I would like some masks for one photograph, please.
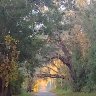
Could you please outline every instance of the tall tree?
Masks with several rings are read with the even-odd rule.
[[[14,57],[16,60],[16,57],[12,56],[15,54],[13,53],[15,50],[14,48],[18,49],[20,52],[19,58],[19,62],[26,61],[30,62],[30,66],[28,70],[30,70],[32,74],[34,74],[33,73],[35,66],[38,66],[38,62],[36,58],[35,58],[39,48],[42,46],[42,41],[35,37],[36,34],[38,34],[34,32],[35,19],[33,18],[32,7],[33,1],[31,4],[29,1],[25,0],[12,0],[14,1],[6,0],[1,0],[0,3],[0,35],[0,52],[1,54],[0,59],[2,62],[0,62],[0,67],[3,67],[1,68],[0,69],[0,76],[3,78],[0,78],[0,94],[3,96],[9,96],[10,91],[8,91],[9,93],[7,94],[7,88],[5,91],[6,86],[10,87],[9,86],[10,78],[13,77],[15,78],[15,74],[19,71],[14,69],[15,67],[14,63],[17,63],[17,61],[15,62],[9,59]],[[15,47],[13,43],[14,40],[15,38],[16,39],[18,43],[16,47]],[[7,45],[5,41],[4,43],[4,37],[5,37],[8,36],[8,43]],[[7,61],[8,64],[9,65],[8,68],[6,66],[7,65],[3,64],[1,63],[4,61],[5,64]],[[11,42],[11,37],[10,37],[11,35],[13,39],[12,40],[12,45]],[[12,72],[8,72],[10,71],[10,66],[12,67],[11,69]],[[7,52],[11,51],[10,54]],[[5,67],[8,69],[6,71]],[[12,47],[12,50],[9,48]],[[9,60],[6,61],[6,58],[7,59]],[[4,78],[2,77],[3,75],[4,77]],[[9,87],[8,90],[10,89]],[[10,45],[9,43],[10,41]],[[12,62],[12,66],[11,65]],[[3,73],[4,71],[4,75]]]

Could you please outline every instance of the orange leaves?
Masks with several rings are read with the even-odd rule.
[[[90,46],[90,41],[86,33],[87,32],[84,32],[82,27],[80,26],[82,25],[75,24],[73,28],[72,29],[70,34],[67,33],[69,32],[65,32],[61,37],[64,43],[64,45],[65,43],[67,48],[68,48],[70,54],[72,54],[72,50],[76,49],[74,48],[79,48],[81,52],[82,56],[85,56],[88,51],[88,50]]]
[[[10,81],[15,80],[17,79],[18,75],[18,67],[15,61],[11,61],[13,62],[9,63],[3,64],[5,63],[1,64],[0,65],[0,77],[3,79],[4,83],[6,86],[7,87]]]
[[[76,0],[78,6],[81,7],[85,7],[87,3],[88,0]]]
[[[4,37],[5,43],[6,45],[10,45],[14,47],[15,45],[16,47],[16,45],[19,41],[14,39],[9,35],[8,35]]]
[[[4,40],[5,38],[5,43],[8,45],[12,44],[11,43],[14,39],[9,35],[5,36]]]
[[[75,45],[78,44],[79,44],[81,51],[83,56],[85,56],[85,55],[88,50],[90,46],[90,42],[88,38],[86,33],[82,31],[81,25],[78,25],[74,26],[74,30],[73,28],[74,33],[73,40],[75,44]],[[76,47],[76,46],[75,46],[75,47]]]
[[[2,50],[5,52],[1,52],[1,56],[0,54],[1,57],[0,57],[2,61],[0,65],[0,77],[1,77],[4,84],[3,85],[7,87],[10,81],[11,83],[12,80],[16,80],[18,76],[18,66],[16,62],[18,55],[17,57],[18,53],[16,46],[16,42],[10,35],[6,35],[8,36],[5,36],[5,40],[4,45],[5,43],[5,48]],[[1,44],[0,48],[2,46]]]
[[[12,61],[11,64],[10,70],[11,68],[10,73],[10,81],[15,80],[18,78],[18,66],[16,62],[14,61]]]

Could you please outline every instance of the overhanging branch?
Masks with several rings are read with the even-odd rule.
[[[60,56],[53,56],[51,59],[51,60],[56,59],[60,59],[63,63],[64,64],[70,69],[71,69],[71,60],[67,58],[62,57],[64,56],[58,55]]]

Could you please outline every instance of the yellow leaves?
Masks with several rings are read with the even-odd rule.
[[[39,7],[39,10],[43,13],[45,13],[49,11],[48,7],[46,7],[45,5],[41,7]]]
[[[13,61],[9,64],[1,64],[0,67],[0,76],[5,82],[5,86],[7,87],[10,81],[15,80],[17,79],[18,75],[18,67],[15,61]]]
[[[89,0],[76,0],[78,6],[81,7],[85,7],[86,6],[88,2],[87,1]]]
[[[14,39],[9,35],[5,36],[4,40],[5,38],[5,43],[9,45],[10,43],[11,45],[11,43]]]
[[[18,66],[16,62],[12,60],[10,70],[11,68],[10,73],[10,81],[15,80],[18,78]]]
[[[62,40],[64,43],[64,45],[65,43],[67,47],[70,54],[72,54],[72,53],[75,48],[79,48],[81,52],[82,56],[85,56],[87,53],[90,46],[90,41],[86,33],[86,31],[85,33],[81,25],[77,24],[75,24],[70,33],[69,35],[68,32],[66,32],[61,36]]]
[[[5,43],[7,45],[14,44],[16,44],[20,41],[18,40],[13,39],[13,37],[9,35],[8,35],[4,37]],[[14,42],[14,43],[13,44],[13,42]]]
[[[86,52],[87,52],[89,47],[90,47],[90,42],[88,38],[86,33],[82,31],[82,29],[80,25],[76,25],[75,27],[74,25],[74,35],[73,40],[75,44],[79,44],[81,51],[83,56],[85,56]]]
[[[4,40],[5,38],[5,45],[8,45],[5,47],[9,46],[11,47],[7,50],[3,50],[5,51],[9,51],[5,53],[7,54],[1,54],[2,58],[3,56],[1,64],[0,65],[0,76],[2,79],[5,87],[6,86],[7,87],[10,81],[11,83],[12,80],[16,80],[18,77],[18,64],[16,62],[18,55],[17,57],[18,53],[18,52],[16,48],[16,43],[15,39],[13,39],[10,35],[6,35],[8,36],[5,36]]]
[[[65,15],[68,17],[71,16],[71,17],[75,16],[75,12],[71,10],[67,11],[65,11]]]

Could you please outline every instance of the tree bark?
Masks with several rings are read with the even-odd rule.
[[[3,82],[2,78],[0,78],[0,96],[5,96],[4,93],[4,89]]]
[[[12,96],[11,87],[9,83],[7,92],[6,96]]]
[[[2,96],[2,79],[0,77],[0,96]]]
[[[11,91],[10,85],[9,83],[8,87],[4,87],[3,84],[3,82],[1,78],[0,79],[0,96],[12,96]]]

